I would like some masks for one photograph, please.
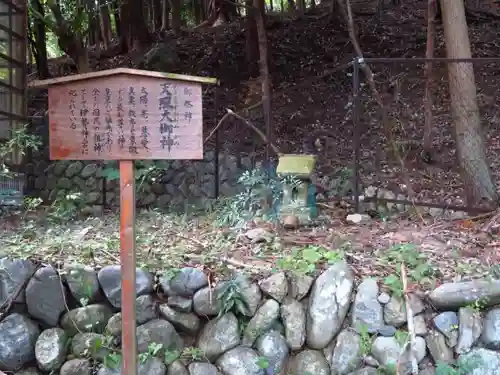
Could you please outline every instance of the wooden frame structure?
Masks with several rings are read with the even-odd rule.
[[[28,20],[26,0],[0,0],[0,142],[2,143],[12,138],[13,131],[24,127],[28,121],[27,114],[27,91],[26,87],[27,77],[27,50],[28,46],[27,31]],[[24,173],[13,173],[11,177],[0,177],[0,206],[22,205],[24,192]],[[2,160],[14,167],[21,165],[22,157],[20,150],[13,149],[12,154],[4,156],[7,160]]]
[[[0,0],[0,140],[5,139],[9,139],[12,131],[24,125],[27,120],[27,91],[26,87],[27,81],[27,0]],[[19,163],[20,161],[18,156],[14,155],[14,163]]]

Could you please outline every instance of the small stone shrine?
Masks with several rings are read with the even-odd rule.
[[[310,190],[314,188],[311,182],[311,176],[314,170],[317,158],[314,155],[284,154],[279,156],[279,161],[276,171],[277,175],[281,178],[289,176],[299,180],[298,183],[288,184],[285,183],[283,187],[283,198],[280,205],[279,214],[281,218],[289,215],[295,215],[299,220],[300,224],[306,224],[316,216],[316,207],[314,199],[315,195],[313,191]]]

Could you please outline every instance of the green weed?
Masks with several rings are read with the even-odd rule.
[[[219,308],[219,312],[218,317],[219,317],[229,312],[233,312],[237,315],[241,315],[245,313],[249,307],[247,302],[242,291],[243,286],[242,284],[243,280],[243,276],[239,275],[237,277],[230,280],[224,282],[217,291],[217,299]]]
[[[435,285],[434,279],[437,271],[430,263],[427,257],[424,253],[420,252],[418,248],[415,244],[408,243],[395,245],[384,251],[380,260],[382,264],[390,266],[394,271],[385,278],[383,282],[392,294],[400,298],[403,296],[403,287],[401,279],[400,268],[401,263],[404,263],[407,269],[408,282],[423,285]]]
[[[368,327],[366,324],[362,324],[359,326],[360,346],[360,352],[361,356],[365,356],[369,354],[370,354],[372,345],[372,338],[368,331]]]
[[[314,274],[317,268],[318,263],[322,263],[333,264],[343,259],[345,254],[342,250],[332,251],[321,246],[313,245],[309,245],[303,248],[293,248],[291,254],[281,258],[276,261],[276,268],[274,271],[287,271],[301,275],[307,274],[306,275]]]

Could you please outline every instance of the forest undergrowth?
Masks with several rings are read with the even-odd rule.
[[[498,260],[493,256],[500,244],[494,231],[482,231],[485,219],[467,219],[448,222],[414,216],[372,220],[356,226],[345,222],[346,209],[326,205],[320,215],[326,219],[316,226],[286,231],[275,222],[248,220],[248,224],[238,229],[229,229],[228,225],[214,226],[213,222],[221,221],[221,212],[212,210],[182,215],[150,210],[139,213],[137,220],[137,260],[139,265],[154,269],[174,269],[186,265],[199,265],[218,273],[229,267],[243,268],[260,272],[270,272],[277,267],[286,267],[298,272],[312,272],[328,262],[331,257],[343,257],[353,265],[359,277],[370,275],[382,277],[389,285],[396,282],[394,262],[405,261],[415,269],[414,282],[428,285],[452,280],[491,275]],[[320,173],[326,175],[352,164],[353,137],[352,70],[348,65],[354,56],[346,28],[338,18],[315,14],[274,19],[268,16],[267,27],[271,55],[270,63],[273,91],[273,143],[283,152],[300,152],[319,134],[323,143],[318,155]],[[44,262],[84,262],[96,267],[119,262],[119,226],[116,212],[85,219],[73,217],[77,207],[67,197],[47,209],[28,204],[25,214],[6,217],[0,229],[0,249],[13,257],[35,257]],[[217,116],[213,116],[216,88],[208,87],[204,90],[205,134],[209,134],[228,108],[237,112],[262,129],[263,119],[260,105],[260,82],[248,72],[245,56],[245,32],[241,23],[235,23],[204,31],[185,31],[176,39],[170,34],[157,41],[150,49],[170,48],[178,57],[175,64],[162,66],[161,71],[217,77],[221,80],[218,97]],[[378,18],[358,18],[360,44],[366,57],[425,57],[425,9],[411,4],[403,4]],[[434,141],[439,164],[431,167],[413,164],[408,154],[408,166],[414,191],[435,202],[460,201],[461,183],[456,171],[447,168],[455,153],[448,113],[446,70],[445,65],[436,67],[436,126]],[[390,92],[393,81],[398,83],[400,99],[392,112],[399,128],[398,140],[419,142],[422,137],[423,66],[414,64],[395,64],[371,64],[382,92]],[[362,129],[361,172],[365,186],[386,181],[401,186],[401,172],[384,159],[386,144],[371,98],[362,81],[362,105],[359,109]],[[500,148],[500,119],[496,115],[500,81],[494,77],[500,73],[500,60],[476,69],[480,102],[494,174],[500,181],[500,160],[495,160]],[[220,128],[221,139],[232,140],[220,147],[235,153],[263,154],[264,142],[234,117]],[[500,50],[496,37],[497,24],[490,22],[469,25],[473,56],[497,56]],[[148,68],[141,57],[129,54],[90,59],[94,70],[122,67]],[[56,59],[49,64],[53,76],[75,73],[67,59]],[[30,103],[31,113],[45,113],[44,100]],[[443,44],[437,46],[436,56],[444,56]],[[214,148],[212,138],[205,148]]]
[[[410,272],[410,279],[414,288],[427,290],[446,281],[468,280],[480,277],[499,277],[498,260],[495,255],[500,242],[495,240],[495,231],[485,232],[482,228],[484,219],[467,219],[451,222],[425,219],[418,215],[393,217],[377,220],[367,220],[354,225],[345,221],[346,209],[323,205],[318,218],[309,225],[286,229],[272,209],[265,210],[260,203],[269,190],[261,184],[223,201],[218,201],[206,209],[192,207],[179,214],[153,209],[139,211],[136,218],[136,257],[138,266],[154,271],[173,272],[185,266],[201,267],[217,279],[237,269],[262,277],[278,269],[289,272],[313,275],[332,262],[344,259],[352,266],[357,278],[378,277],[393,292],[400,289],[399,265],[405,262]],[[106,265],[120,263],[119,216],[116,209],[94,217],[82,217],[81,195],[72,194],[61,198],[48,207],[41,207],[39,199],[26,198],[24,210],[4,214],[1,219],[0,236],[1,255],[11,258],[33,259],[37,262],[55,265],[59,268],[73,263],[88,264],[98,269]]]
[[[267,27],[270,49],[270,71],[273,89],[271,142],[282,153],[313,152],[318,154],[318,176],[328,176],[344,168],[353,166],[354,131],[353,126],[352,69],[349,65],[355,55],[345,26],[339,17],[325,15],[319,9],[303,16],[292,14],[267,17]],[[442,204],[463,205],[463,184],[455,165],[455,143],[452,134],[446,64],[437,64],[434,68],[434,125],[433,142],[435,163],[430,166],[419,161],[418,152],[423,136],[424,109],[422,100],[425,82],[423,64],[379,62],[371,64],[380,93],[391,96],[396,86],[398,100],[391,104],[391,114],[409,179],[405,182],[400,166],[388,156],[390,147],[385,137],[374,100],[361,75],[361,101],[357,108],[361,137],[359,141],[361,149],[360,170],[364,187],[375,185],[399,189],[410,181],[416,200]],[[149,67],[142,54],[91,56],[92,70],[122,67],[162,70],[177,73],[217,77],[221,82],[220,88],[205,86],[203,100],[205,124],[204,135],[211,135],[204,145],[206,149],[213,149],[215,140],[212,130],[229,109],[235,111],[264,131],[264,121],[260,103],[261,89],[258,77],[251,76],[245,56],[245,32],[243,22],[237,22],[205,30],[184,30],[180,36],[169,34],[159,37],[150,50],[177,57],[160,59],[160,64]],[[370,16],[356,18],[359,34],[359,41],[365,57],[402,58],[424,57],[426,40],[425,2],[406,3],[383,13],[380,19]],[[500,93],[500,61],[475,65],[475,71],[480,109],[483,120],[490,160],[495,180],[500,183],[500,121],[497,104]],[[266,143],[249,127],[235,117],[229,116],[219,130],[220,148],[236,154],[250,154],[263,158]],[[498,56],[500,49],[495,37],[498,26],[496,21],[470,23],[469,28],[473,57]],[[53,76],[75,73],[67,58],[51,61],[50,69]],[[46,98],[30,104],[32,113],[45,113]],[[435,57],[445,57],[444,43],[437,43]],[[442,28],[438,26],[438,40],[442,40]],[[217,96],[217,116],[213,106]],[[319,140],[320,148],[313,145]]]

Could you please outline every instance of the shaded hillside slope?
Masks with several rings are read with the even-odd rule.
[[[330,136],[319,156],[319,168],[324,174],[351,164],[352,154],[352,113],[350,109],[352,85],[351,69],[344,67],[354,56],[345,26],[338,18],[316,14],[299,17],[268,17],[267,28],[271,55],[270,66],[273,88],[273,141],[282,152],[298,152],[314,140],[313,134],[319,130]],[[156,55],[156,59],[145,61],[144,56],[120,55],[91,61],[95,69],[103,69],[127,66],[206,76],[218,77],[222,83],[218,93],[218,119],[225,113],[225,109],[242,110],[260,101],[260,86],[258,79],[250,77],[245,59],[245,31],[241,22],[204,31],[186,31],[176,39],[171,34],[152,45],[149,56]],[[357,17],[360,34],[360,42],[366,57],[424,57],[426,40],[425,2],[412,3],[393,8],[378,17]],[[411,64],[385,64],[372,64],[378,82],[383,89],[395,77],[401,80],[403,105],[394,112],[399,117],[405,107],[406,117],[416,117],[411,121],[398,121],[401,126],[400,138],[420,141],[421,133],[423,74],[422,67]],[[384,167],[384,143],[369,92],[365,91],[364,110],[360,113],[363,138],[361,142],[366,183],[389,179],[398,173],[391,170],[390,177],[383,177],[378,171]],[[443,163],[453,162],[454,146],[448,119],[446,68],[444,64],[436,69],[436,77],[444,77],[436,88],[439,100],[436,116],[436,147]],[[264,151],[263,142],[240,122],[230,119],[221,129],[221,139],[226,141],[223,147],[234,152],[252,152],[260,154]],[[489,21],[470,23],[470,37],[475,57],[499,55],[500,49],[497,38],[500,22]],[[495,63],[476,69],[479,91],[488,99],[482,109],[491,118],[496,108],[493,104],[498,93],[496,79],[487,81],[481,78],[495,76],[500,65]],[[204,93],[205,135],[209,133],[217,121],[213,115],[215,87],[207,87]],[[249,112],[242,113],[258,126],[263,128],[263,119],[260,106],[256,106]],[[51,63],[52,74],[68,74],[72,69],[66,62],[59,60]],[[438,40],[436,56],[445,56],[441,27],[438,27]],[[488,121],[489,139],[496,139],[496,121]],[[457,186],[457,174],[453,170],[444,179]],[[414,180],[422,180],[422,175],[417,171]],[[421,190],[436,190],[425,186]]]

